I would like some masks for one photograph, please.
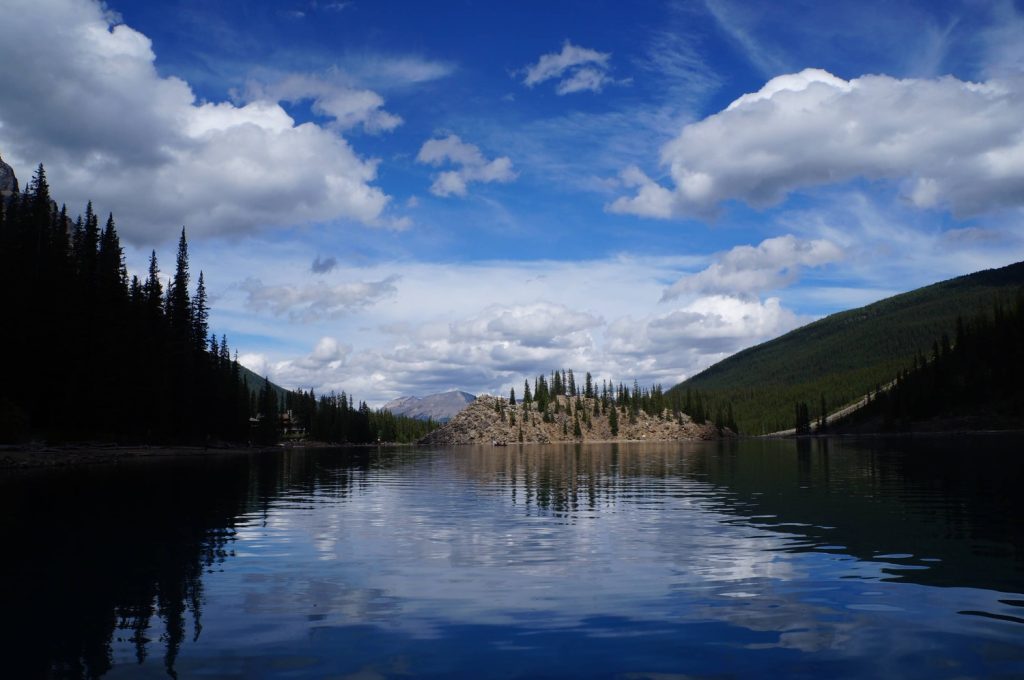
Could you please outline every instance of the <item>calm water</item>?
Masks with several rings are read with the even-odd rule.
[[[828,677],[1024,677],[1024,440],[1008,436],[958,439],[561,446],[419,450],[318,450],[143,462],[57,473],[35,472],[0,479],[2,625],[0,677],[235,677],[239,678],[576,677],[656,678],[753,676]]]

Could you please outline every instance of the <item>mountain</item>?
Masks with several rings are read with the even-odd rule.
[[[19,193],[19,184],[12,167],[5,162],[0,157],[0,199]]]
[[[258,394],[264,385],[265,377],[258,374],[243,365],[239,364],[240,372],[240,376],[245,382],[247,387],[251,393]],[[277,397],[278,401],[282,404],[289,391],[270,380],[270,387]]]
[[[395,415],[401,415],[424,420],[429,419],[439,422],[447,422],[468,405],[476,399],[475,395],[460,391],[450,391],[420,398],[412,396],[399,398],[391,401],[384,405],[384,409],[389,411]]]
[[[985,310],[991,310],[997,299],[1013,297],[1024,283],[1024,261],[998,269],[987,270],[937,283],[849,311],[834,314],[765,343],[737,353],[672,388],[667,395],[681,397],[688,391],[701,393],[707,404],[732,404],[740,433],[754,435],[793,428],[796,403],[808,404],[812,419],[819,416],[822,402],[829,413],[879,387],[890,383],[900,371],[912,365],[919,352],[929,356],[933,346],[944,334],[953,338],[958,317],[968,319]]]

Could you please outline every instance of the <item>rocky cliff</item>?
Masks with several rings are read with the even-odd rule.
[[[504,443],[545,443],[583,441],[659,441],[711,439],[733,435],[727,430],[722,434],[711,424],[696,425],[685,413],[675,417],[667,411],[658,416],[651,416],[642,412],[635,414],[635,422],[630,422],[629,414],[618,410],[618,435],[612,435],[608,412],[594,414],[594,399],[558,397],[558,411],[555,412],[553,404],[548,407],[548,418],[536,411],[535,403],[527,407],[522,404],[510,405],[506,399],[483,394],[445,425],[419,442],[425,445],[446,445]],[[577,420],[580,434],[575,434]]]
[[[19,192],[19,188],[18,181],[15,175],[13,168],[0,157],[0,198],[5,198],[11,195]]]

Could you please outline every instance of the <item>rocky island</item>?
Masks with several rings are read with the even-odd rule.
[[[630,411],[629,407],[611,405],[603,409],[600,398],[555,396],[544,411],[537,410],[536,403],[510,403],[509,399],[482,394],[442,427],[432,432],[419,442],[424,445],[435,446],[474,444],[546,443],[571,442],[707,440],[735,436],[727,427],[720,430],[710,422],[699,424],[687,415],[666,409],[660,415],[652,416],[643,411]]]

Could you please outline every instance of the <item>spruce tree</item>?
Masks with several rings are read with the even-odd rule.
[[[195,297],[192,306],[192,333],[194,341],[198,350],[202,351],[206,343],[206,338],[209,332],[208,322],[209,314],[207,303],[207,296],[203,272],[200,271]],[[216,356],[216,351],[210,353]]]
[[[168,294],[168,319],[172,330],[179,341],[190,338],[192,329],[190,297],[188,292],[189,278],[188,249],[184,227],[182,228],[177,252],[175,273]]]

